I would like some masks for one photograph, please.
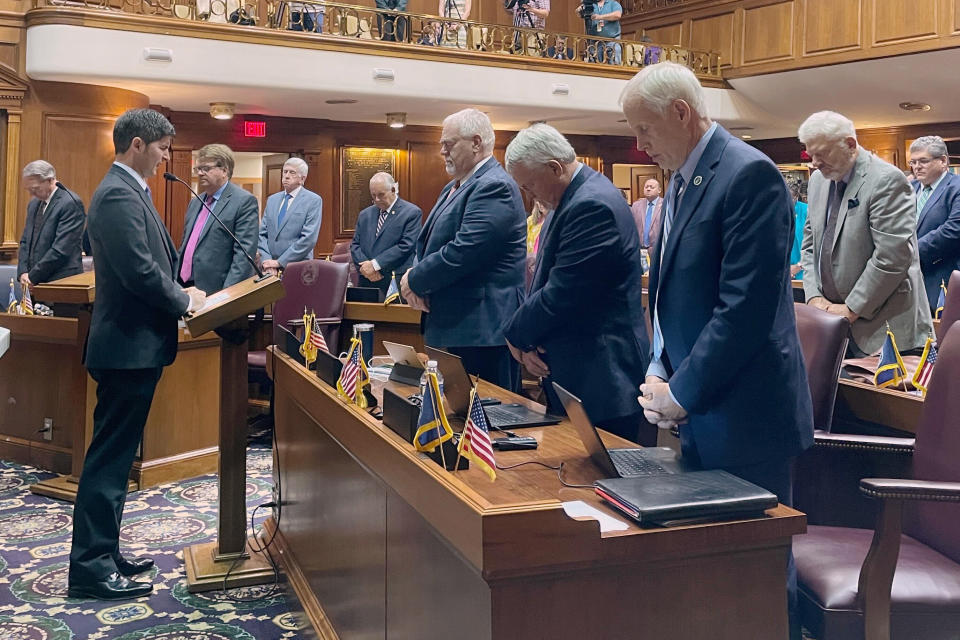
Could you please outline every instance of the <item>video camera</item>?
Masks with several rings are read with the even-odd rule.
[[[589,0],[581,0],[581,4],[576,10],[577,14],[584,20],[588,20],[596,13],[597,9],[596,2]]]
[[[514,9],[515,6],[522,10],[529,4],[531,0],[504,0],[504,5],[505,9],[510,10]]]

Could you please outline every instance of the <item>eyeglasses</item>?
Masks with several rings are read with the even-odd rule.
[[[915,166],[925,166],[934,160],[939,158],[920,158],[915,160],[911,159],[907,164],[912,167]]]
[[[193,168],[193,173],[198,175],[201,174],[205,174],[218,167],[218,165],[200,165]]]
[[[459,141],[464,139],[460,137],[456,137],[456,138],[444,140],[441,140],[440,143],[441,150],[446,150],[448,151],[456,145]]]

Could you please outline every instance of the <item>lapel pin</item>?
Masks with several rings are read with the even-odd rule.
[[[698,175],[694,177],[693,183],[695,186],[699,186],[702,182],[702,177]]]

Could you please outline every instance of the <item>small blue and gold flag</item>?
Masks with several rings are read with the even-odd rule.
[[[907,377],[905,366],[897,348],[893,333],[888,329],[885,341],[882,347],[880,358],[875,375],[875,382],[876,386],[883,388],[899,385]]]
[[[400,293],[394,272],[391,279],[391,282],[388,288],[384,302],[384,306],[387,306],[393,302],[400,299]]]
[[[942,314],[945,306],[946,286],[943,280],[942,280],[936,308],[934,314],[934,319],[941,319]]]
[[[438,381],[436,374],[432,372],[427,372],[427,385],[422,400],[418,426],[414,439],[414,445],[417,450],[431,452],[440,444],[452,438],[453,433],[446,417]]]
[[[15,280],[11,277],[10,283],[8,300],[7,311],[8,313],[20,315],[21,313],[20,307],[15,295]]]

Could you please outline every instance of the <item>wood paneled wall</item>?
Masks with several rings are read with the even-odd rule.
[[[440,127],[409,126],[402,129],[392,129],[381,123],[358,123],[263,116],[246,116],[251,119],[262,120],[267,124],[267,138],[247,138],[243,136],[243,115],[228,121],[213,120],[207,113],[173,111],[168,114],[177,131],[172,162],[179,176],[188,176],[191,151],[209,143],[218,142],[226,144],[234,150],[279,153],[293,153],[304,157],[309,167],[306,186],[324,197],[323,218],[315,254],[329,254],[336,241],[351,238],[351,233],[338,233],[337,222],[340,216],[340,149],[346,145],[399,149],[396,177],[402,197],[420,206],[427,215],[444,185],[449,181],[439,150]],[[642,163],[650,160],[636,150],[633,138],[606,136],[569,136],[579,156],[586,156],[591,167],[604,168],[609,177],[612,163]],[[183,188],[173,184],[167,194],[171,201],[166,221],[175,239],[181,238],[188,196],[183,196]],[[495,154],[499,160],[515,132],[498,130]]]
[[[778,0],[693,0],[665,8],[629,16],[623,20],[624,33],[646,33],[655,42],[719,51],[725,78],[730,78],[960,46],[960,0]]]

